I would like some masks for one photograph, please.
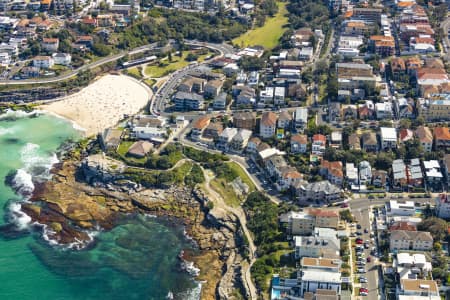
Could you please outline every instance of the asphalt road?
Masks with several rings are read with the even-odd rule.
[[[369,290],[368,296],[364,297],[364,299],[371,300],[378,300],[378,280],[379,276],[378,273],[377,260],[372,256],[372,261],[367,263],[365,267],[366,271],[365,277],[368,279],[368,283],[362,283],[361,286]],[[363,233],[361,237],[364,241],[369,240],[370,242],[370,234],[372,231],[372,226],[369,215],[370,211],[370,207],[360,209],[356,209],[352,208],[352,212],[357,221],[362,227],[361,232]],[[376,244],[370,243],[369,249],[365,249],[364,253],[366,258],[371,257],[370,252],[370,248]],[[364,233],[364,229],[368,229],[368,233]]]
[[[443,39],[444,47],[446,54],[442,57],[444,58],[448,61],[450,57],[449,53],[450,49],[450,41],[448,37],[448,33],[450,26],[450,17],[447,17],[447,19],[441,23],[441,27],[443,31]]]
[[[363,198],[359,198],[357,199],[352,199],[350,202],[351,210],[353,211],[355,210],[368,208],[370,206],[376,206],[383,205],[390,200],[408,200],[416,202],[423,204],[428,204],[426,203],[434,204],[434,200],[431,198],[410,198],[406,199],[398,198],[393,198],[373,199]]]
[[[62,75],[50,78],[32,79],[10,80],[0,80],[0,85],[23,85],[45,83],[52,83],[69,79],[75,76],[80,72],[88,70],[106,64],[110,62],[116,61],[128,54],[131,55],[137,54],[143,52],[157,48],[157,43],[154,43],[142,46],[129,50],[121,52],[117,54],[102,58],[94,62],[85,65]],[[224,44],[216,44],[194,41],[185,41],[185,44],[201,46],[216,50],[222,53],[230,53],[232,46]]]

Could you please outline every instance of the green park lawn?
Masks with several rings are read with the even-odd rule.
[[[145,74],[150,77],[155,78],[159,78],[164,76],[179,69],[186,67],[190,62],[185,60],[190,51],[188,51],[183,52],[181,57],[172,53],[172,62],[170,62],[166,59],[161,60],[160,64],[148,65],[145,69]],[[210,55],[209,51],[207,54],[201,55],[199,56],[197,61],[201,62],[208,56]]]
[[[239,37],[235,38],[232,42],[239,47],[243,47],[252,46],[258,45],[263,47],[267,50],[272,49],[277,46],[282,35],[288,29],[283,26],[288,23],[287,11],[285,2],[278,2],[278,12],[275,16],[271,18],[267,18],[264,26],[252,29],[248,31]]]

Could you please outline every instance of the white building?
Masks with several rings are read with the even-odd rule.
[[[349,185],[357,185],[359,184],[358,179],[358,171],[354,164],[352,163],[346,163],[346,168],[345,166],[346,171],[346,175],[347,181]]]
[[[11,59],[10,55],[6,52],[0,52],[0,66],[5,66],[5,67],[9,65],[11,63]]]
[[[272,87],[266,87],[265,89],[260,91],[259,99],[260,97],[260,102],[267,104],[271,104],[273,103],[274,93],[274,88]]]
[[[284,105],[285,103],[285,87],[275,87],[274,92],[274,105]]]
[[[440,196],[436,198],[436,204],[435,208],[437,216],[440,218],[447,219],[447,220],[450,219],[450,201],[448,198],[447,194],[441,194]]]
[[[336,272],[320,270],[316,270],[306,270],[302,271],[301,282],[300,295],[303,296],[305,292],[310,292],[315,293],[318,289],[333,290],[338,294],[340,294],[342,281],[341,274],[340,272]]]
[[[53,67],[54,63],[54,61],[52,57],[48,56],[37,56],[33,58],[33,66],[39,68],[47,69]]]
[[[415,206],[413,201],[406,201],[390,200],[389,203],[386,203],[386,213],[390,216],[414,216],[416,213]]]
[[[381,148],[384,149],[393,149],[397,148],[397,133],[395,128],[383,127],[380,128]]]
[[[382,103],[377,103],[375,104],[375,108],[377,119],[382,120],[388,119],[392,119],[392,115],[393,111],[392,108],[392,104],[389,102],[380,102]]]
[[[54,61],[54,64],[59,65],[69,66],[71,63],[71,55],[67,53],[55,53],[51,55]]]

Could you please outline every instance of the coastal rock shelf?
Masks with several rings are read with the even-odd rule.
[[[71,161],[67,161],[54,168],[52,180],[37,186],[30,202],[22,204],[22,210],[31,217],[33,221],[46,225],[45,233],[48,238],[63,245],[69,245],[74,248],[81,248],[92,242],[93,238],[89,233],[99,229],[110,231],[119,223],[121,216],[137,213],[168,217],[175,222],[181,222],[185,227],[186,232],[195,242],[199,251],[187,251],[183,252],[183,258],[194,263],[201,271],[197,279],[204,282],[202,289],[202,299],[226,298],[237,288],[241,288],[239,264],[242,260],[238,235],[239,224],[234,216],[219,211],[206,209],[209,198],[202,190],[183,186],[172,186],[166,189],[145,189],[129,181],[124,190],[123,182],[127,179],[111,176],[104,182],[98,180],[93,172],[89,172],[89,184],[85,183],[86,178],[83,171],[83,164]],[[115,184],[116,179],[121,184]]]

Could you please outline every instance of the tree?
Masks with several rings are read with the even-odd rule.
[[[392,165],[393,159],[391,158],[393,157],[388,154],[384,152],[380,152],[377,156],[375,160],[375,168],[381,170],[388,170]]]
[[[241,67],[242,68],[246,71],[255,71],[259,70],[263,68],[265,64],[263,58],[245,56],[240,59],[239,63]]]
[[[433,247],[434,251],[439,252],[437,251],[441,251],[442,247],[441,243],[439,242],[435,242],[433,245]]]
[[[102,56],[106,56],[110,54],[112,50],[111,49],[110,47],[102,43],[94,43],[92,49],[95,55]]]
[[[433,239],[437,242],[442,240],[446,237],[448,225],[446,221],[442,219],[436,217],[433,217],[426,219],[421,222],[417,225],[417,229],[420,231],[429,231],[433,237]]]
[[[172,54],[169,50],[168,55],[168,61],[171,62],[172,62]]]
[[[405,158],[408,159],[412,159],[422,157],[422,156],[424,152],[423,147],[419,140],[416,138],[412,139],[414,140],[410,140],[406,142],[405,143],[405,151],[406,149]]]
[[[354,222],[354,218],[350,211],[351,210],[345,209],[347,210],[342,210],[339,212],[340,218],[340,219],[350,223],[353,222]]]

